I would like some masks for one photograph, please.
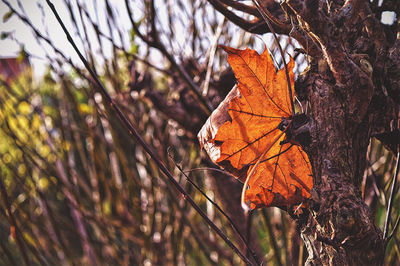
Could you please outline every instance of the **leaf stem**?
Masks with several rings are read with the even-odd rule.
[[[248,210],[249,210],[249,208],[245,202],[244,200],[245,196],[245,193],[247,189],[248,183],[250,179],[254,173],[259,164],[260,164],[267,153],[272,147],[281,137],[286,131],[289,127],[291,125],[292,121],[290,121],[288,125],[276,138],[264,152],[258,159],[254,166],[253,167],[248,174],[244,184],[243,187],[241,195],[241,204],[243,209]]]

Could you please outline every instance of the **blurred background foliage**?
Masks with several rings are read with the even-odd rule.
[[[26,66],[20,74],[10,79],[3,75],[0,82],[0,265],[236,265],[241,263],[237,255],[218,237],[161,173],[154,163],[134,141],[99,93],[85,69],[55,45],[54,41],[65,36],[48,35],[47,27],[59,27],[46,22],[50,15],[43,1],[35,2],[42,15],[43,25],[32,24],[33,13],[23,9],[27,1],[3,1],[11,11],[3,18],[5,22],[11,17],[24,21],[26,26],[32,30],[33,37],[43,49],[46,68],[44,75],[34,77],[31,66]],[[200,149],[195,136],[210,112],[225,96],[235,83],[234,77],[226,62],[226,56],[217,49],[216,43],[240,48],[249,47],[262,51],[265,42],[279,67],[281,60],[270,34],[263,35],[263,41],[228,22],[204,0],[133,1],[64,1],[59,7],[74,36],[101,80],[124,113],[143,137],[200,207],[244,252],[249,252],[227,221],[188,181],[176,165],[180,166],[203,191],[220,205],[236,224],[251,244],[251,248],[264,265],[303,265],[307,255],[295,226],[286,213],[276,208],[259,210],[249,214],[240,209],[240,185],[231,177],[217,171]],[[379,227],[383,227],[388,194],[394,170],[394,156],[376,140],[371,140],[368,156],[369,165],[365,172],[362,191],[366,202],[371,207]],[[298,45],[284,37],[279,37],[286,52],[296,59],[296,76],[307,66],[306,58],[295,50]],[[389,244],[385,261],[389,266],[400,262],[400,233]],[[392,226],[399,215],[400,197],[397,191],[394,206]],[[19,63],[37,56],[21,47]],[[2,34],[2,38],[9,38],[19,42],[10,34]],[[3,69],[9,61],[2,59]]]

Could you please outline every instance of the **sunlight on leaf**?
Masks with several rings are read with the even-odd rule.
[[[206,123],[199,135],[201,144],[206,145],[212,149],[206,149],[214,161],[236,176],[246,184],[243,200],[246,204],[249,203],[251,209],[269,206],[277,206],[284,207],[301,203],[304,199],[309,197],[312,186],[312,173],[308,158],[299,146],[295,146],[288,141],[283,141],[287,138],[278,127],[283,121],[291,122],[291,109],[286,77],[283,70],[276,72],[273,62],[266,49],[260,56],[254,49],[239,50],[228,47],[221,46],[228,54],[228,60],[238,81],[236,96],[225,100],[221,103],[225,106],[224,110],[220,109],[213,112],[228,112],[229,116],[222,125],[215,126],[217,130],[216,134],[204,134],[213,122]],[[288,66],[290,73],[291,83],[294,84],[294,63],[292,59]],[[217,115],[213,113],[209,120],[213,121]]]

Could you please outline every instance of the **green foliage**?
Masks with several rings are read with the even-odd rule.
[[[3,23],[7,22],[14,14],[15,13],[11,10],[9,11],[3,15]]]
[[[9,37],[11,34],[11,32],[1,32],[0,38],[1,40],[5,40],[5,39],[9,38]]]

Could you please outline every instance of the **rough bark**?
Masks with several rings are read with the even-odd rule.
[[[370,137],[377,133],[390,131],[390,122],[396,118],[396,94],[399,90],[398,77],[388,73],[399,73],[398,49],[395,45],[389,53],[390,46],[379,22],[371,11],[367,2],[361,1],[338,1],[330,6],[326,6],[327,1],[305,1],[289,0],[284,3],[286,11],[297,21],[299,27],[316,47],[314,56],[309,57],[310,68],[296,81],[296,89],[305,101],[309,102],[311,111],[308,115],[311,120],[306,127],[311,135],[312,143],[303,149],[307,151],[313,168],[314,184],[309,211],[297,221],[309,254],[307,265],[379,265],[383,259],[385,245],[381,232],[376,226],[368,208],[361,198],[360,190],[362,174],[366,165],[366,153]]]
[[[383,261],[385,241],[380,230],[376,226],[368,208],[362,199],[360,190],[362,177],[366,164],[366,153],[370,138],[375,135],[393,150],[399,144],[398,111],[400,100],[400,41],[396,34],[396,26],[388,28],[380,23],[380,11],[385,10],[392,10],[398,13],[400,7],[391,1],[385,1],[386,8],[379,8],[368,1],[357,0],[337,1],[311,0],[287,0],[282,3],[282,7],[292,24],[290,35],[300,43],[309,60],[309,68],[298,79],[295,86],[297,94],[303,102],[311,107],[309,114],[310,122],[297,131],[301,133],[308,132],[312,140],[310,144],[304,147],[312,163],[314,178],[314,185],[308,211],[296,219],[309,254],[307,265],[378,265]],[[267,9],[269,1],[262,1]],[[214,0],[209,2],[214,5],[219,0]],[[279,26],[278,32],[285,33]],[[394,6],[388,9],[388,3]],[[296,139],[295,131],[292,139]]]

